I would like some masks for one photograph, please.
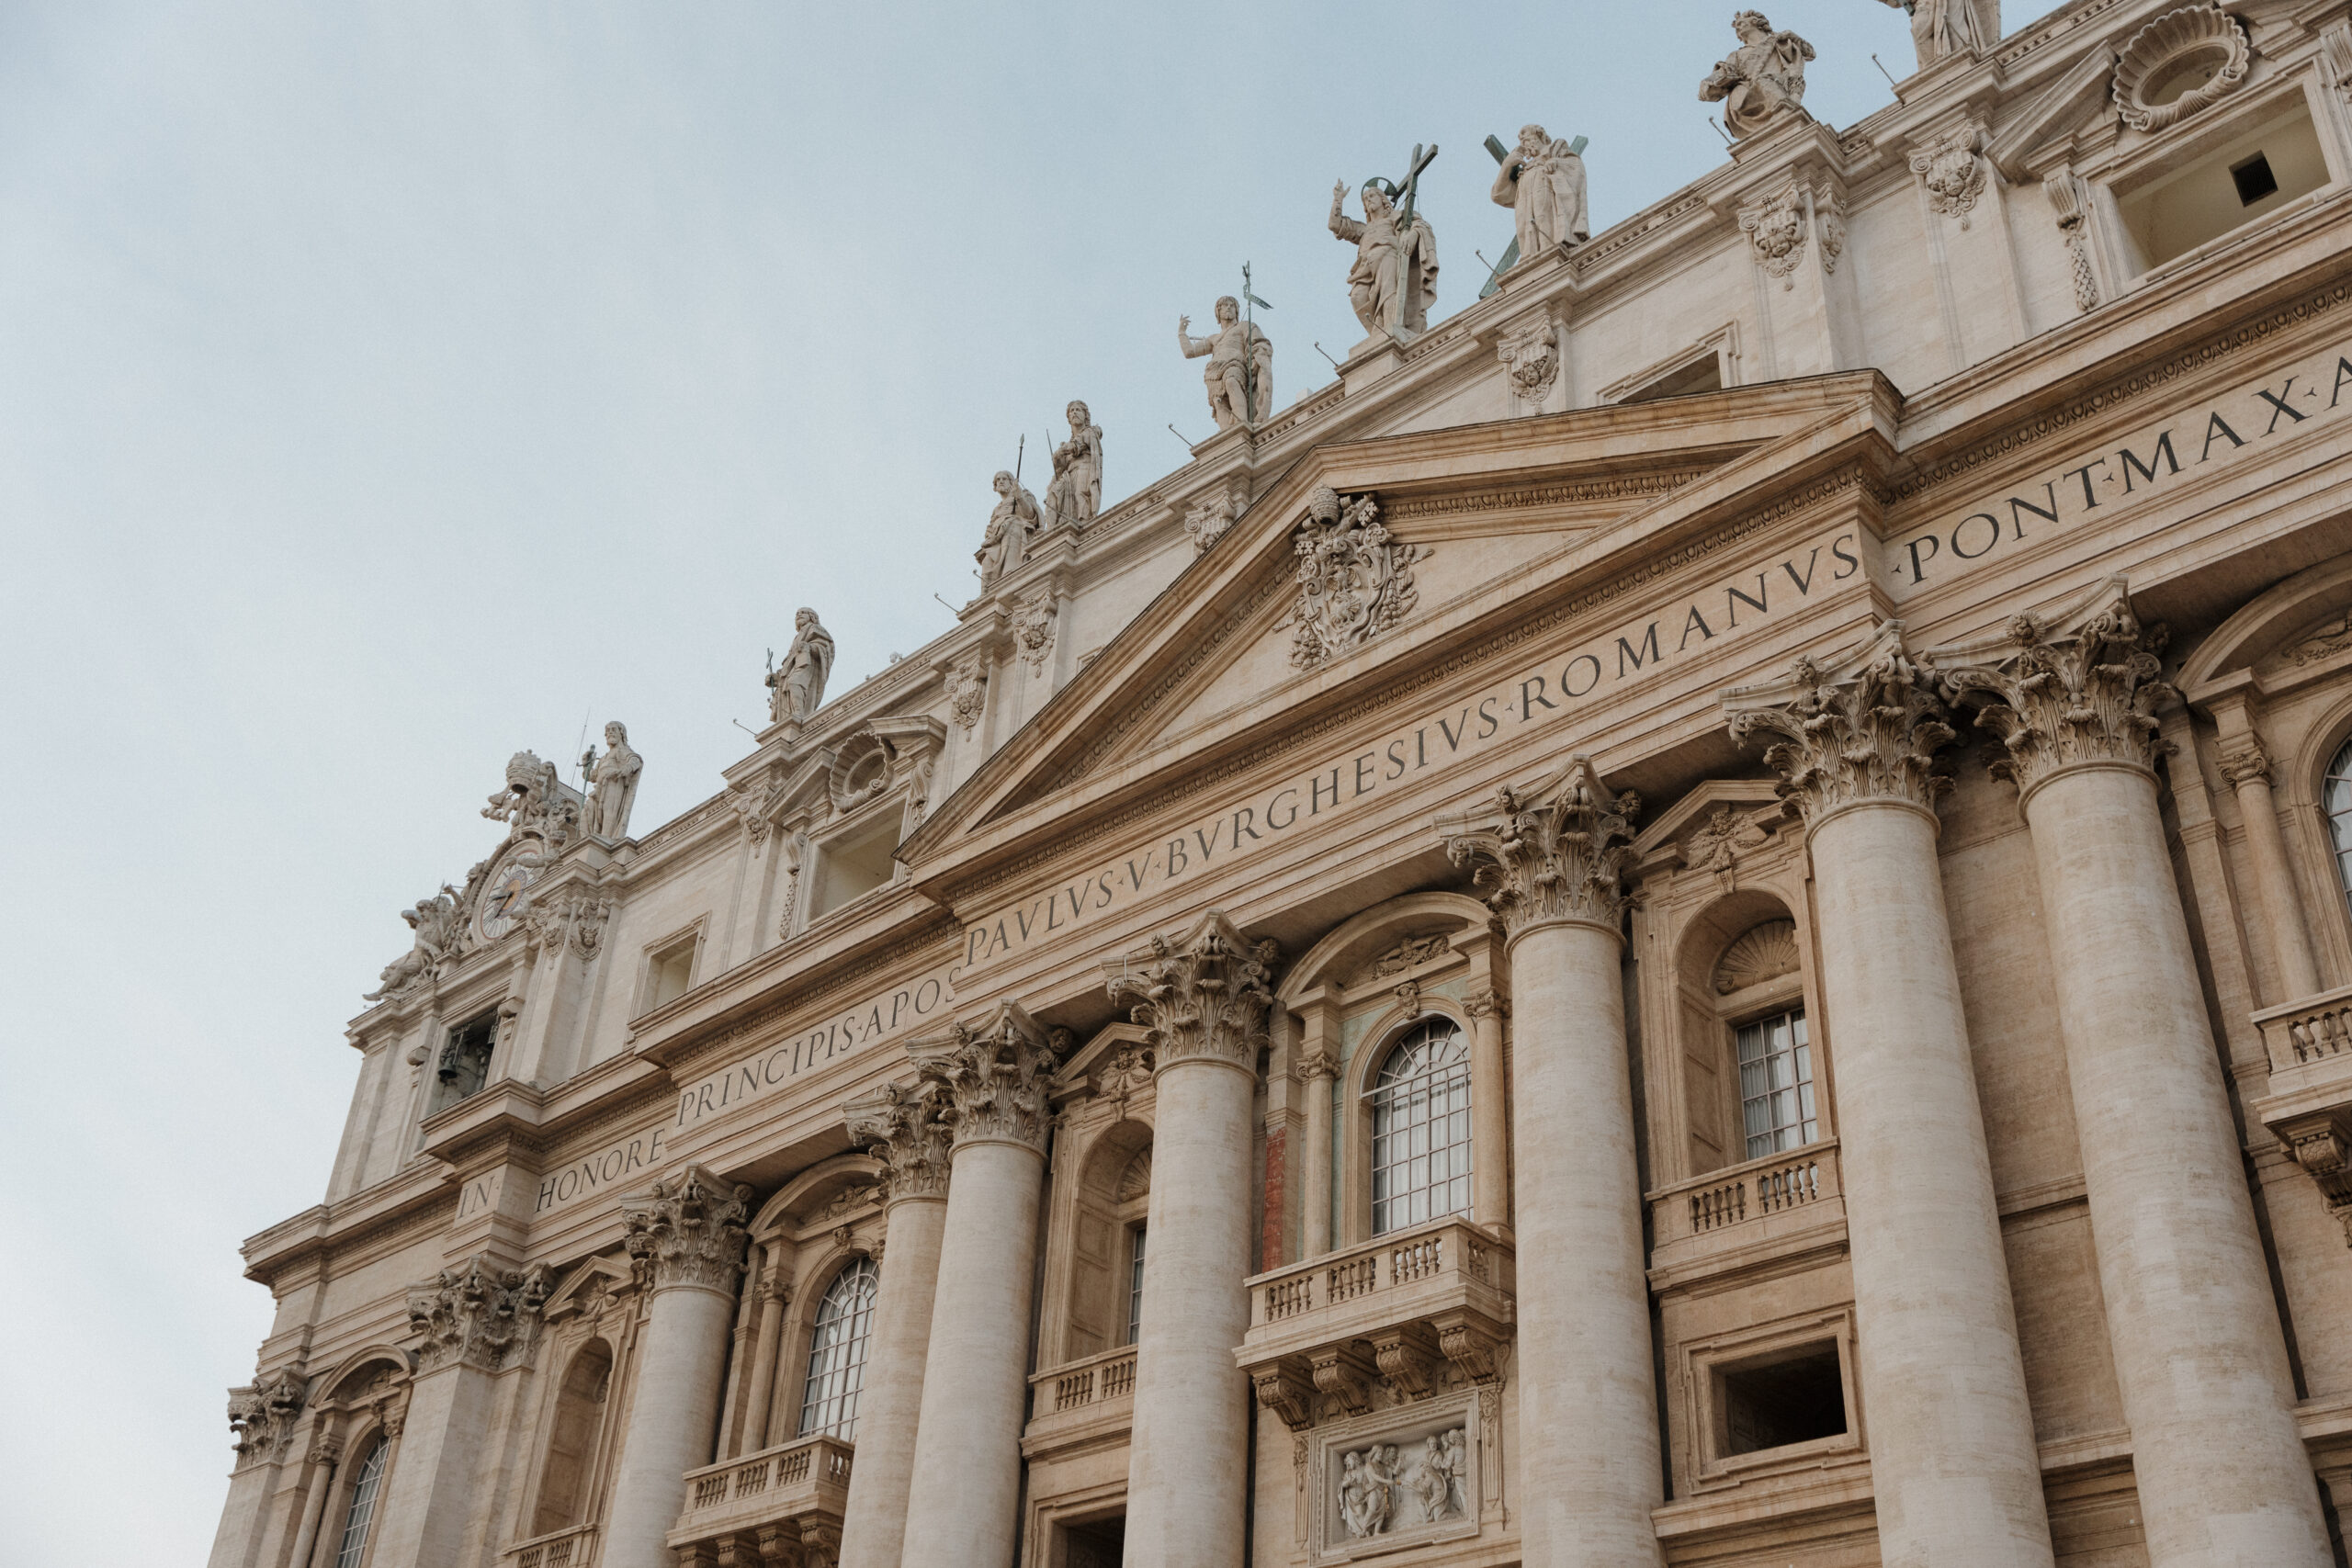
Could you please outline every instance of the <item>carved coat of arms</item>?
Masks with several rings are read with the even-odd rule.
[[[1317,487],[1295,536],[1299,595],[1289,620],[1294,633],[1293,665],[1306,670],[1360,646],[1411,612],[1419,599],[1412,566],[1430,554],[1426,548],[1396,541],[1379,521],[1377,502],[1368,493],[1343,500],[1328,487]]]

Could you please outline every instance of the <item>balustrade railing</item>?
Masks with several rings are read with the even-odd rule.
[[[1261,1327],[1303,1318],[1330,1308],[1369,1302],[1400,1289],[1462,1280],[1509,1292],[1508,1248],[1465,1220],[1456,1217],[1365,1243],[1260,1277],[1252,1282],[1252,1324]]]
[[[1134,1385],[1136,1350],[1129,1345],[1034,1375],[1031,1382],[1038,1390],[1036,1407],[1039,1414],[1051,1414],[1114,1402],[1131,1396]]]
[[[820,1435],[808,1437],[685,1473],[687,1501],[675,1528],[682,1530],[737,1525],[751,1517],[765,1519],[838,1511],[839,1499],[850,1482],[854,1447],[837,1438]],[[515,1568],[566,1568],[551,1561],[537,1564],[517,1564]]]
[[[516,1543],[501,1553],[501,1562],[512,1568],[594,1568],[596,1558],[596,1525],[577,1525]]]
[[[2281,1007],[2259,1010],[2252,1018],[2262,1033],[2273,1072],[2340,1061],[2352,1063],[2352,987],[2343,987]]]
[[[1662,1247],[1675,1240],[1710,1235],[1772,1216],[1803,1210],[1839,1192],[1836,1143],[1831,1140],[1761,1158],[1663,1189],[1650,1195],[1657,1244]]]

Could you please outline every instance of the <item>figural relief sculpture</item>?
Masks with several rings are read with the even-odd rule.
[[[1043,527],[1039,506],[1033,493],[1020,485],[1012,471],[998,470],[991,482],[999,498],[988,524],[981,547],[976,554],[984,592],[1002,577],[1019,568],[1027,558],[1028,547]]]
[[[1335,184],[1327,226],[1336,239],[1358,247],[1348,278],[1351,304],[1372,341],[1386,337],[1402,344],[1426,331],[1430,308],[1434,299],[1438,265],[1433,231],[1425,217],[1394,202],[1390,182],[1376,178],[1364,184],[1360,197],[1364,216],[1361,220],[1347,217],[1341,209],[1346,193],[1344,179]]]
[[[1102,431],[1091,423],[1090,411],[1084,401],[1073,400],[1065,408],[1071,435],[1052,452],[1053,477],[1045,496],[1044,514],[1052,525],[1080,525],[1092,520],[1099,513],[1102,497]]]
[[[1517,258],[1523,263],[1556,247],[1589,239],[1586,171],[1580,154],[1568,140],[1553,141],[1541,125],[1530,124],[1521,129],[1517,147],[1503,156],[1489,195],[1495,203],[1514,210]]]
[[[1198,339],[1189,335],[1190,316],[1180,316],[1178,338],[1181,351],[1186,358],[1208,357],[1204,375],[1210,412],[1219,431],[1257,423],[1272,408],[1272,342],[1254,322],[1244,321],[1238,299],[1228,294],[1216,301],[1216,333]]]
[[[771,692],[771,723],[807,721],[822,703],[824,688],[835,658],[835,644],[812,608],[801,607],[796,614],[796,635],[782,663],[772,666],[764,681]]]
[[[1465,1429],[1460,1427],[1427,1435],[1417,1451],[1402,1457],[1396,1443],[1375,1443],[1343,1453],[1337,1483],[1339,1517],[1350,1539],[1363,1540],[1417,1527],[1464,1518],[1468,1513],[1464,1484],[1468,1469]]]
[[[1419,597],[1412,566],[1430,554],[1427,548],[1396,541],[1378,520],[1378,503],[1368,493],[1343,501],[1331,488],[1319,486],[1311,495],[1307,516],[1299,523],[1295,539],[1300,595],[1288,619],[1294,637],[1292,663],[1307,670],[1361,646],[1409,614]]]
[[[1731,21],[1741,45],[1719,62],[1701,85],[1698,97],[1704,102],[1722,102],[1724,128],[1736,141],[1754,134],[1784,115],[1804,116],[1804,63],[1815,58],[1814,47],[1792,32],[1774,29],[1762,12],[1743,9]]]
[[[582,768],[589,782],[588,830],[593,836],[615,842],[627,837],[628,822],[638,789],[644,759],[628,745],[625,725],[615,720],[605,727],[605,751],[601,758],[592,745],[582,758]]]

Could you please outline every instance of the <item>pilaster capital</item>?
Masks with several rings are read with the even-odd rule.
[[[954,1023],[945,1036],[911,1044],[909,1049],[922,1081],[936,1088],[943,1102],[937,1116],[951,1132],[954,1148],[982,1142],[1011,1142],[1043,1152],[1051,1124],[1048,1093],[1053,1073],[1070,1039],[1066,1030],[1048,1031],[1016,1003],[1004,1000],[986,1021],[977,1025]]]
[[[1474,880],[1512,938],[1533,927],[1562,921],[1588,922],[1616,930],[1621,923],[1624,900],[1621,873],[1632,857],[1633,819],[1639,813],[1640,800],[1632,791],[1612,792],[1601,780],[1589,757],[1578,754],[1560,771],[1534,786],[1499,789],[1493,808],[1439,819],[1435,826],[1453,863],[1473,868]]]
[[[284,1455],[307,1399],[308,1380],[299,1364],[257,1376],[254,1383],[229,1390],[227,1418],[234,1438],[233,1447],[241,1463],[278,1460]]]
[[[1925,657],[1948,701],[1973,707],[1975,724],[1998,737],[2008,754],[1994,770],[2027,793],[2062,769],[2086,763],[2119,763],[2148,769],[2157,754],[2159,724],[2149,710],[2175,693],[2158,678],[2165,628],[2143,626],[2131,606],[2127,581],[2118,575],[2099,584],[2080,601],[2052,617],[2018,615],[1997,635],[1930,651]]]
[[[1336,1080],[1341,1067],[1339,1059],[1329,1051],[1318,1048],[1301,1054],[1293,1064],[1293,1076],[1302,1083],[1311,1085],[1320,1080]]]
[[[477,1255],[457,1268],[443,1270],[432,1280],[410,1288],[406,1297],[411,1333],[421,1337],[416,1349],[418,1376],[458,1362],[493,1372],[523,1357],[537,1340],[542,1308],[554,1285],[553,1272],[544,1264],[519,1270],[500,1268],[488,1255]]]
[[[1507,1019],[1510,1015],[1510,1004],[1508,998],[1493,988],[1487,988],[1464,996],[1462,1006],[1474,1021],[1482,1021],[1490,1016],[1498,1019]]]
[[[1782,775],[1781,793],[1796,804],[1811,826],[1842,807],[1871,801],[1905,802],[1928,811],[1951,782],[1930,771],[1936,751],[1954,738],[1928,674],[1913,662],[1904,648],[1902,622],[1887,620],[1869,639],[1822,662],[1801,655],[1779,681],[1727,689],[1720,694],[1733,739],[1743,742],[1759,732],[1779,738],[1764,751],[1764,761]]]
[[[954,1128],[943,1116],[947,1108],[943,1086],[918,1078],[913,1084],[887,1083],[873,1094],[843,1105],[844,1122],[852,1143],[864,1147],[881,1162],[885,1202],[900,1199],[944,1197],[948,1187]]]
[[[2235,789],[2256,782],[2267,786],[2274,781],[2276,762],[2258,738],[2249,735],[2224,746],[2218,759],[2218,768],[2223,778]]]
[[[1212,908],[1188,931],[1175,940],[1155,934],[1148,947],[1128,956],[1116,970],[1105,964],[1108,993],[1114,1001],[1129,1000],[1131,1019],[1148,1030],[1158,1074],[1187,1060],[1216,1060],[1255,1073],[1258,1051],[1265,1044],[1272,996],[1269,981],[1279,949],[1272,941],[1250,942],[1223,912]]]
[[[695,1287],[725,1292],[733,1291],[745,1260],[752,1189],[723,1181],[700,1165],[694,1165],[624,1200],[621,1208],[627,1246],[640,1277],[653,1292],[673,1287]]]

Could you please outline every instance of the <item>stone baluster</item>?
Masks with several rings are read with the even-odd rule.
[[[1160,937],[1116,968],[1105,967],[1112,996],[1131,1001],[1134,1020],[1148,1029],[1154,1052],[1155,1112],[1147,1252],[1137,1340],[1125,1534],[1128,1568],[1227,1568],[1244,1558],[1250,1386],[1233,1357],[1248,1327],[1252,1112],[1260,1051],[1265,1046],[1272,942],[1251,942],[1219,911],[1210,910],[1181,939]]]
[[[923,1478],[907,1499],[902,1568],[998,1568],[1010,1562],[1018,1522],[1022,1430],[1026,1406],[1026,1326],[1030,1321],[1045,1152],[1050,1123],[1048,1084],[1064,1036],[1048,1034],[1017,1004],[1003,1001],[981,1027],[956,1026],[945,1038],[910,1046],[920,1074],[944,1095],[943,1117],[953,1129],[952,1168],[922,1389],[912,1472]]]
[[[2152,1568],[2324,1568],[2331,1560],[2310,1461],[2297,1430],[2290,1370],[2230,1108],[2159,811],[2153,705],[2173,694],[2157,678],[2163,633],[2142,626],[2118,578],[2055,617],[2018,616],[2002,634],[1935,655],[1947,695],[1976,705],[1976,723],[1999,737],[2032,842],[2110,1341]],[[2266,779],[2249,768],[2244,802],[2277,832]]]
[[[1824,666],[1801,658],[1784,680],[1723,694],[1736,739],[1762,731],[1778,739],[1765,755],[1804,817],[1816,886],[1820,987],[1835,1047],[1835,1081],[1861,1383],[1882,1557],[1910,1568],[2050,1568],[2053,1555],[1991,1172],[1939,874],[1934,800],[1948,782],[1930,773],[1933,752],[1953,738],[1930,686],[1903,650],[1899,623]]]
[[[1325,1036],[1327,1009],[1318,1003],[1310,1017],[1307,1035],[1293,1070],[1301,1086],[1305,1103],[1305,1147],[1302,1176],[1302,1258],[1315,1258],[1330,1251],[1332,1244],[1333,1089],[1340,1066],[1329,1048]]]
[[[2233,744],[2225,738],[2219,761],[2220,772],[2233,787],[2245,829],[2256,895],[2270,941],[2284,994],[2274,999],[2281,1005],[2312,996],[2322,988],[2301,900],[2297,892],[2273,795],[2274,762],[2260,740],[2250,729]]]
[[[703,1167],[692,1166],[623,1201],[621,1210],[629,1251],[650,1294],[626,1435],[612,1490],[601,1561],[610,1568],[638,1568],[667,1562],[666,1536],[683,1508],[685,1472],[710,1461],[739,1280],[746,1255],[751,1189],[725,1182]]]
[[[486,1456],[482,1441],[492,1421],[495,1378],[526,1360],[539,1334],[540,1310],[555,1280],[544,1264],[526,1269],[506,1269],[488,1255],[478,1255],[409,1290],[407,1303],[416,1360],[406,1414],[379,1500],[377,1537],[369,1551],[370,1568],[435,1568],[458,1561]]]
[[[1505,927],[1518,1041],[1515,1091],[1522,1138],[1512,1151],[1521,1195],[1518,1232],[1520,1513],[1525,1568],[1623,1568],[1663,1562],[1650,1515],[1663,1496],[1629,1058],[1623,1010],[1621,867],[1628,857],[1635,797],[1608,790],[1587,758],[1579,757],[1537,787],[1502,790],[1493,808],[1436,824],[1454,862],[1471,865]],[[1474,1064],[1473,1104],[1498,1098],[1499,1084],[1480,1085]],[[1473,1169],[1498,1161],[1501,1150],[1476,1149]]]
[[[1465,998],[1464,1006],[1473,1020],[1471,1059],[1474,1137],[1473,1147],[1474,1213],[1478,1221],[1506,1235],[1511,1230],[1509,1147],[1510,1129],[1502,1022],[1510,1014],[1510,1001],[1493,989],[1481,989]]]
[[[904,1542],[928,1353],[946,1222],[954,1128],[942,1117],[948,1104],[939,1084],[922,1081],[911,1087],[894,1084],[843,1109],[849,1136],[882,1160],[886,1192],[884,1257],[870,1334],[855,1438],[856,1454],[841,1532],[840,1568],[899,1568]]]

